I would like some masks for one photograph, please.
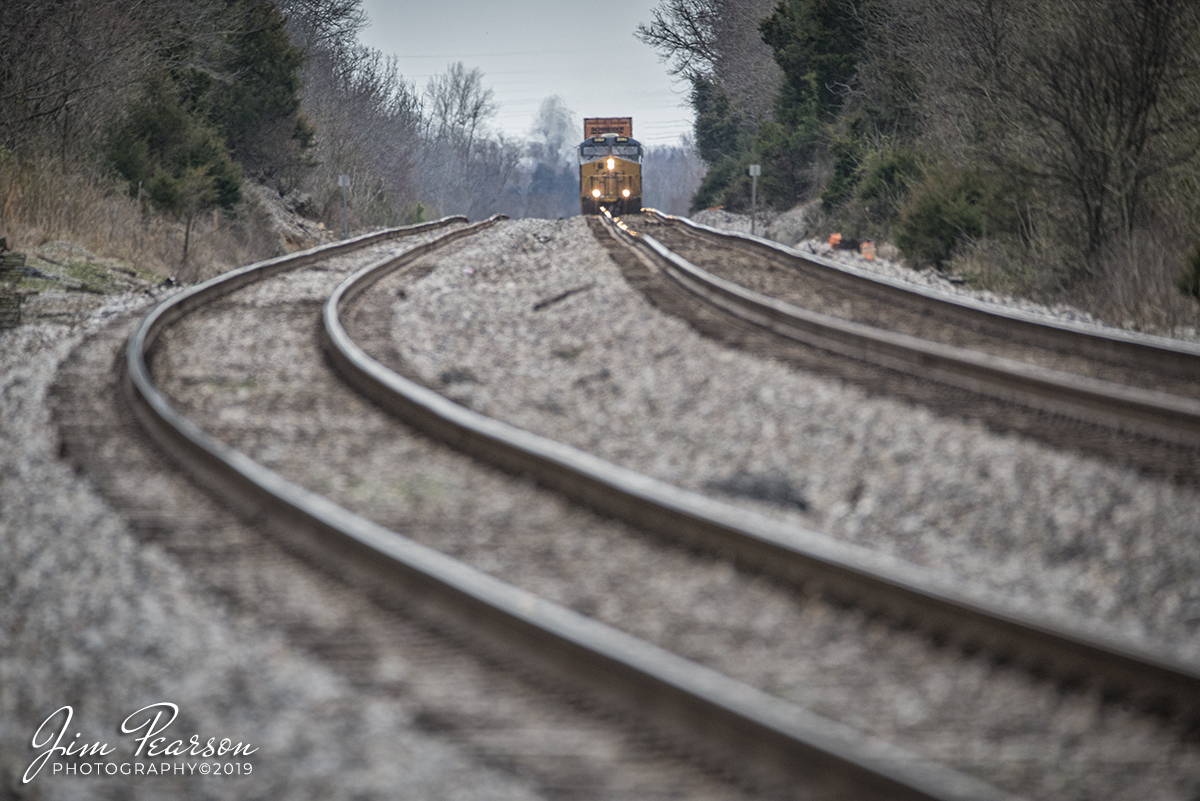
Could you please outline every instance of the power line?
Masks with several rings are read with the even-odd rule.
[[[459,59],[493,57],[504,57],[530,55],[576,55],[582,53],[608,53],[608,49],[600,48],[584,50],[574,49],[525,51],[518,51],[495,53],[454,54],[442,55],[397,55],[393,56],[398,59],[419,59],[423,58],[434,59]]]

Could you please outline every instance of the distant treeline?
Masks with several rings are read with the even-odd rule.
[[[692,205],[746,209],[750,199],[749,164],[762,164],[759,196],[779,209],[810,201],[828,224],[858,236],[892,237],[912,262],[959,268],[1015,289],[1045,293],[1084,286],[1109,274],[1137,272],[1153,261],[1170,274],[1163,284],[1196,295],[1200,208],[1200,6],[1191,0],[723,0],[663,0],[638,35],[661,52],[690,84],[698,151],[710,169]],[[1121,291],[1152,292],[1146,285]]]
[[[559,216],[578,214],[578,180],[573,156],[581,120],[555,96],[544,101],[527,138],[504,137],[490,127],[498,107],[481,71],[453,63],[421,89],[400,74],[395,60],[360,44],[358,34],[368,22],[360,0],[153,0],[133,4],[118,0],[16,0],[0,5],[0,164],[41,165],[63,171],[106,170],[149,209],[182,222],[189,233],[194,220],[216,208],[238,213],[243,179],[252,179],[285,194],[309,196],[302,209],[340,230],[343,199],[338,177],[347,174],[351,223],[355,228],[410,222],[451,213]],[[689,197],[699,179],[696,160],[682,147],[657,149],[652,156],[664,165],[662,179],[692,182],[663,196]]]

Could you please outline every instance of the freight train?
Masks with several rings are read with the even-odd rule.
[[[642,199],[641,172],[643,146],[632,138],[632,118],[584,118],[585,139],[579,146],[581,214],[597,215],[602,207],[617,215],[640,212]]]

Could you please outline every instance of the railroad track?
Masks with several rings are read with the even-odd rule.
[[[1060,372],[1097,378],[1127,386],[1190,397],[1200,385],[1200,345],[1094,325],[1062,321],[1025,311],[1001,307],[895,279],[746,234],[722,230],[648,209],[647,221],[666,224],[655,228],[659,240],[682,256],[720,276],[746,284],[757,280],[764,293],[798,306],[832,308],[834,316],[925,339],[1050,368]],[[722,259],[730,247],[766,257],[740,266]],[[776,273],[771,266],[787,267]]]
[[[379,592],[405,597],[406,603],[497,653],[511,653],[514,642],[530,643],[544,673],[575,676],[578,690],[645,718],[724,766],[778,792],[812,781],[814,769],[860,798],[868,785],[881,797],[1002,797],[1000,793],[962,775],[896,750],[741,683],[471,569],[301,489],[205,432],[176,412],[154,385],[145,362],[158,337],[190,312],[310,257],[240,272],[175,298],[151,314],[131,340],[127,354],[130,391],[143,424],[193,471],[258,514],[267,509],[294,546]],[[786,581],[822,585],[828,594],[948,634],[951,638],[1049,670],[1056,678],[1092,682],[1145,704],[1190,713],[1198,678],[1188,667],[1126,645],[1011,612],[947,588],[935,575],[860,549],[843,547],[695,496],[470,412],[384,368],[347,337],[339,315],[382,278],[433,249],[475,232],[480,226],[459,229],[433,242],[371,266],[345,281],[323,307],[323,334],[331,360],[355,385],[414,425],[459,448],[550,485],[602,511],[746,563]],[[696,742],[701,729],[715,735]]]
[[[339,310],[397,266],[377,264],[348,279],[327,301],[322,319],[326,348],[336,368],[352,383],[381,405],[432,436],[516,474],[527,475],[600,512],[734,560],[798,585],[813,582],[834,597],[903,619],[917,620],[922,627],[953,631],[955,638],[1000,653],[1017,653],[1064,679],[1093,678],[1110,694],[1136,694],[1142,704],[1171,710],[1180,705],[1192,712],[1200,695],[1200,673],[1193,666],[1045,618],[1036,618],[963,593],[932,572],[884,559],[864,549],[845,548],[778,523],[676,488],[569,447],[472,412],[380,365],[346,336]]]
[[[722,231],[648,210],[649,214],[626,223],[603,218],[613,234],[631,243],[640,241],[662,270],[682,287],[731,314],[833,357],[809,362],[874,387],[888,381],[879,374],[913,376],[916,381],[892,380],[886,391],[912,397],[954,414],[978,417],[1002,429],[1018,430],[1050,442],[1134,464],[1145,471],[1195,483],[1200,475],[1200,347],[1151,336],[1054,321],[916,287],[831,262],[756,237]],[[878,368],[866,377],[855,369],[862,364]],[[929,389],[929,381],[951,389],[950,394]]]

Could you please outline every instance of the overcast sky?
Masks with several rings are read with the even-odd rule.
[[[363,44],[399,58],[400,71],[422,91],[431,75],[445,71],[448,64],[458,61],[484,72],[484,85],[492,89],[501,108],[492,124],[506,134],[526,137],[543,98],[559,94],[579,119],[579,136],[581,140],[583,116],[632,116],[635,138],[647,144],[674,144],[691,129],[692,117],[686,102],[686,85],[672,79],[655,51],[632,36],[638,23],[648,23],[658,0],[608,0],[602,3],[561,0],[363,0],[372,24],[359,35]]]

